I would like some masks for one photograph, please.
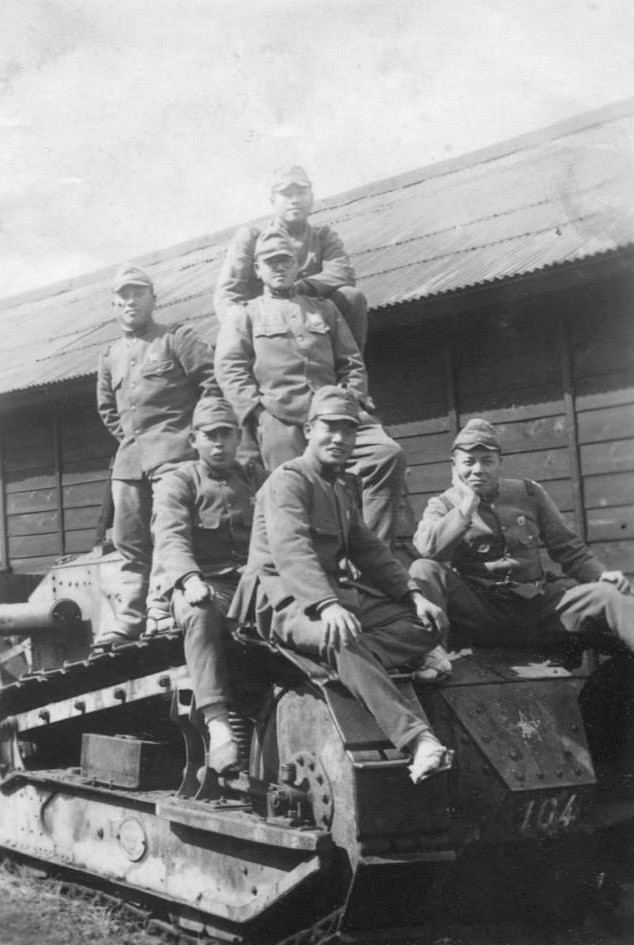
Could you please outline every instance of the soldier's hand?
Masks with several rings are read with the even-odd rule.
[[[186,601],[192,605],[198,605],[213,598],[214,594],[213,589],[197,575],[191,575],[185,582],[183,586],[183,591]]]
[[[358,638],[362,630],[360,622],[355,615],[337,603],[333,602],[321,610],[320,615],[324,628],[324,641],[327,648],[331,647],[337,650],[349,646],[352,641]]]
[[[630,595],[632,592],[631,585],[625,576],[622,571],[604,571],[598,580],[613,584],[621,593]]]
[[[467,484],[460,479],[455,469],[456,468],[452,468],[452,485],[457,491],[459,495],[459,509],[465,517],[469,520],[480,504],[480,496]]]
[[[441,640],[446,640],[449,629],[449,622],[446,614],[440,607],[425,598],[421,592],[417,591],[413,591],[410,596],[417,616],[425,628],[436,632]]]

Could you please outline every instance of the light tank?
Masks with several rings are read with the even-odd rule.
[[[488,910],[521,892],[525,904],[554,914],[579,906],[606,876],[604,834],[633,818],[634,803],[603,800],[587,738],[602,721],[595,710],[597,682],[587,687],[592,661],[588,654],[486,651],[454,653],[452,679],[429,685],[406,673],[392,675],[407,698],[421,701],[441,741],[455,750],[454,768],[414,786],[407,773],[408,759],[391,745],[365,708],[353,699],[330,670],[261,640],[248,626],[237,629],[231,659],[236,700],[231,719],[241,747],[242,771],[222,779],[205,769],[204,727],[195,709],[179,631],[170,631],[101,653],[90,650],[97,634],[114,626],[120,577],[118,555],[96,551],[57,562],[25,603],[0,605],[0,634],[12,643],[3,658],[0,806],[0,847],[97,878],[131,894],[151,897],[181,929],[219,941],[274,943],[307,928],[314,943],[341,933],[365,941],[382,932],[409,934],[446,910],[466,915],[483,902]],[[592,711],[584,720],[580,705],[581,694]]]

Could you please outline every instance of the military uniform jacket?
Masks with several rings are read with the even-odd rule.
[[[500,479],[498,494],[491,503],[481,502],[470,521],[459,510],[460,495],[454,487],[429,501],[414,537],[414,544],[423,557],[450,563],[460,574],[480,580],[498,581],[507,578],[519,583],[539,582],[544,576],[539,547],[542,543],[552,559],[560,564],[565,574],[582,583],[596,581],[606,568],[591,552],[578,535],[568,527],[554,503],[542,486],[530,480]],[[517,565],[512,568],[504,566],[507,559],[514,559]]]
[[[143,337],[125,333],[100,356],[97,383],[98,410],[105,425],[120,443],[112,470],[114,479],[139,479],[146,473],[166,462],[178,462],[196,456],[189,443],[191,417],[195,405],[202,394],[220,396],[220,389],[215,380],[212,350],[194,331],[185,326],[167,326],[153,323]]]
[[[355,286],[355,279],[353,267],[340,239],[334,231],[326,225],[313,226],[307,223],[303,237],[297,238],[289,233],[283,225],[273,220],[264,228],[284,232],[296,251],[300,267],[299,278],[296,288],[300,294],[326,297],[342,285]],[[215,289],[214,300],[215,313],[220,321],[237,305],[242,305],[261,294],[264,287],[254,272],[255,246],[261,231],[257,227],[246,226],[239,229],[229,246]]]
[[[255,495],[266,475],[257,462],[245,466],[235,463],[226,477],[221,477],[200,460],[184,463],[161,480],[157,487],[154,502],[154,528],[155,550],[165,574],[167,590],[179,585],[185,575],[197,572],[207,579],[239,570],[246,564],[254,510]]]
[[[274,298],[267,290],[266,294],[255,299],[222,324],[217,342],[215,362],[217,379],[242,422],[260,405],[279,419],[300,424],[306,420],[313,392],[326,385],[338,384],[351,390],[365,408],[374,409],[368,394],[367,372],[361,355],[348,327],[332,301],[295,295],[290,298]]]
[[[253,600],[257,598],[256,614],[266,633],[267,607],[279,611],[295,601],[308,615],[316,614],[322,604],[337,600],[354,611],[359,598],[350,566],[354,565],[361,574],[364,589],[377,591],[399,601],[417,585],[385,546],[363,522],[359,508],[359,484],[354,476],[344,473],[336,477],[323,468],[306,452],[303,456],[282,465],[273,472],[258,494],[248,562],[229,615],[243,621],[249,617]]]

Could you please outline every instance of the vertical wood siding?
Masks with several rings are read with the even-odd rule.
[[[579,529],[605,564],[634,575],[634,331],[632,283],[626,279],[472,312],[455,321],[429,321],[406,331],[392,344],[389,331],[376,336],[367,355],[379,412],[405,450],[409,465],[409,486],[416,515],[420,517],[429,497],[448,487],[450,479],[449,455],[456,416],[460,425],[477,415],[497,424],[503,445],[505,476],[528,477],[542,482],[572,525]]]
[[[109,458],[113,451],[114,442],[104,429],[93,405],[72,405],[64,408],[19,410],[4,421],[2,429],[2,450],[6,540],[9,563],[15,572],[44,572],[59,555],[89,550],[94,543],[95,530],[107,478]]]
[[[622,279],[472,311],[454,318],[427,320],[425,310],[415,327],[393,327],[388,314],[371,335],[367,354],[372,389],[380,416],[403,446],[409,465],[408,482],[417,518],[430,496],[446,488],[450,479],[449,452],[457,425],[476,415],[496,423],[504,446],[504,474],[542,481],[572,525],[586,531],[588,542],[607,565],[634,574],[634,328],[632,283]],[[43,572],[59,554],[83,552],[92,548],[114,442],[103,428],[92,402],[78,400],[65,407],[46,407],[14,412],[4,420],[0,437],[0,470],[2,478],[0,549],[16,572]]]

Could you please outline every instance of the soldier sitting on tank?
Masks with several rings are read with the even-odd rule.
[[[359,476],[363,485],[363,509],[366,523],[390,546],[395,537],[398,503],[404,480],[405,460],[403,452],[370,413],[374,406],[368,392],[367,372],[359,350],[332,300],[299,296],[295,288],[299,266],[294,247],[283,233],[268,229],[258,239],[255,251],[256,269],[264,285],[264,293],[222,324],[216,347],[216,373],[225,395],[234,407],[241,421],[257,438],[265,467],[270,470],[302,453],[306,443],[304,426],[313,392],[325,385],[337,384],[353,393],[364,408],[348,469]]]
[[[425,595],[447,613],[456,645],[498,645],[550,640],[553,633],[575,633],[599,629],[607,630],[634,651],[634,598],[630,596],[630,585],[621,571],[609,571],[565,521],[544,488],[532,480],[501,478],[501,444],[493,425],[481,419],[473,419],[459,432],[452,445],[452,485],[447,491],[429,501],[413,541],[422,558],[413,563],[409,572]],[[544,571],[539,547],[543,543],[550,557],[562,567],[564,578]]]
[[[98,647],[121,644],[138,638],[146,628],[146,596],[147,598],[147,630],[163,629],[171,620],[166,602],[161,599],[161,575],[155,566],[151,580],[152,556],[151,516],[154,490],[162,477],[182,462],[196,456],[188,439],[193,409],[201,394],[221,394],[215,379],[212,350],[193,330],[184,326],[168,326],[155,323],[153,314],[156,301],[152,277],[137,267],[127,265],[118,272],[113,283],[113,305],[122,329],[122,337],[109,346],[99,359],[97,387],[98,410],[105,425],[119,442],[112,471],[112,489],[114,505],[113,542],[122,557],[121,601],[115,629],[100,635],[94,643]]]
[[[445,652],[437,645],[444,629],[444,613],[424,598],[403,567],[360,518],[357,479],[345,471],[360,423],[359,407],[353,393],[328,384],[315,393],[304,429],[307,441],[303,455],[276,468],[258,494],[248,562],[229,615],[242,622],[254,617],[261,634],[333,667],[348,690],[363,702],[393,744],[412,755],[411,775],[414,783],[451,765],[451,753],[437,740],[420,705],[411,705],[390,678],[386,669],[407,665],[421,666],[425,678],[436,678],[450,669]]]
[[[226,615],[242,569],[247,560],[255,493],[266,477],[259,464],[241,465],[236,460],[240,436],[239,424],[231,406],[222,398],[203,398],[194,409],[191,439],[199,460],[185,463],[162,479],[156,490],[154,508],[155,553],[161,560],[175,623],[183,631],[186,663],[190,673],[196,705],[204,717],[209,733],[208,766],[220,773],[238,764],[238,749],[229,724],[228,710],[231,701],[226,650],[228,635]]]
[[[356,288],[353,267],[337,234],[327,225],[311,225],[308,221],[313,204],[312,184],[304,170],[296,165],[277,171],[271,193],[273,218],[264,230],[271,229],[284,232],[298,257],[298,271],[295,277],[295,289],[298,294],[332,299],[344,318],[361,352],[363,352],[367,334],[367,302],[362,292]],[[214,301],[215,312],[220,321],[227,319],[239,308],[262,293],[262,284],[255,266],[255,246],[261,230],[254,226],[245,226],[238,231],[230,244],[215,288]]]

